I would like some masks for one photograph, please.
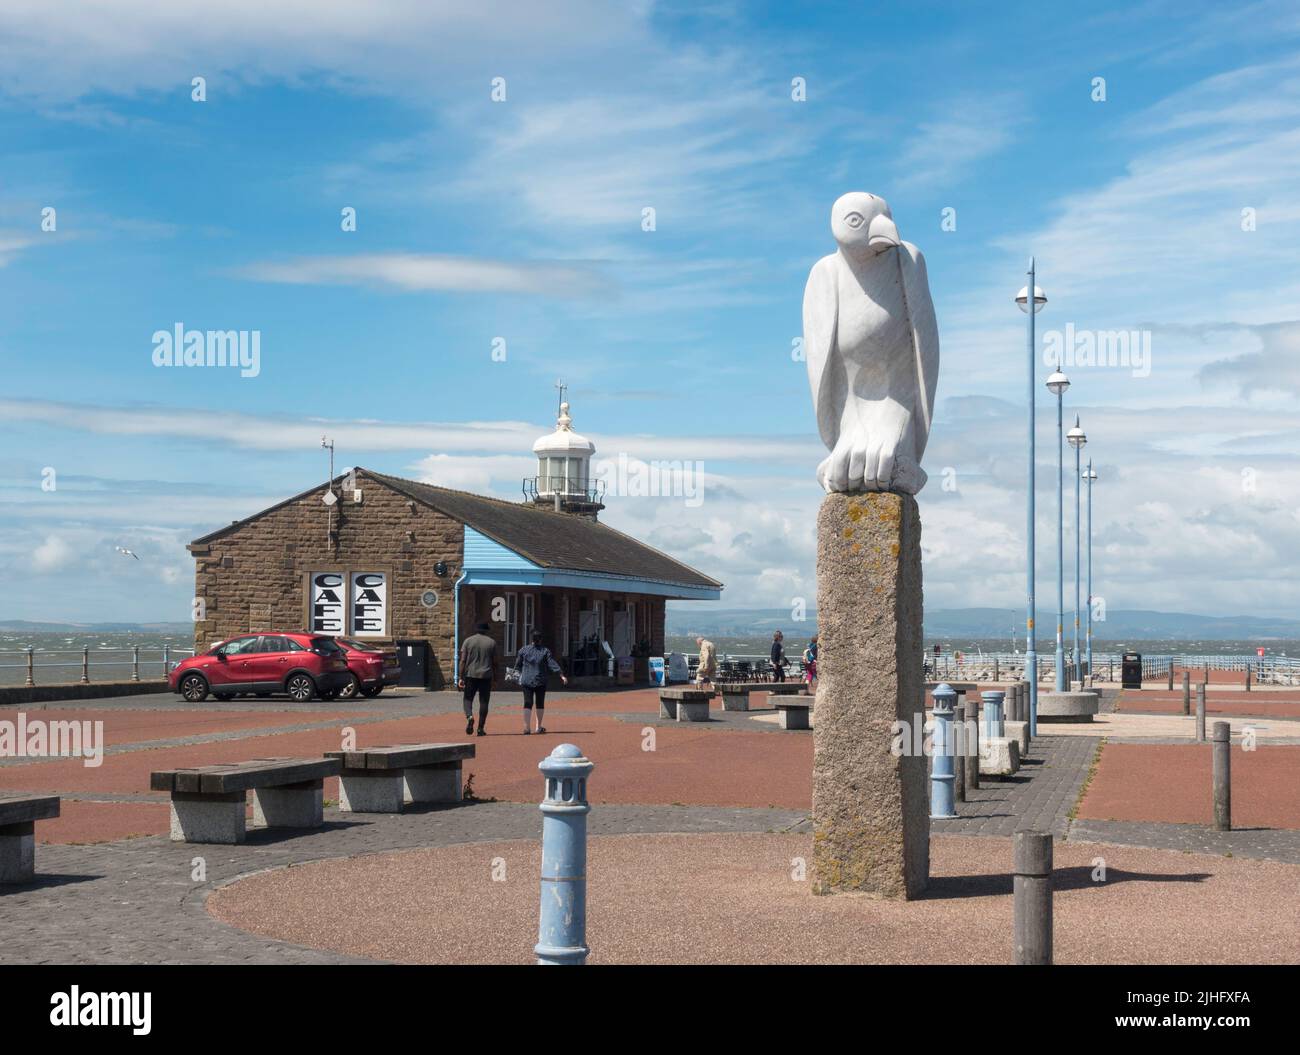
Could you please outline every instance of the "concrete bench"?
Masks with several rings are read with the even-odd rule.
[[[791,730],[807,730],[811,728],[809,717],[812,705],[810,702],[798,702],[788,697],[782,697],[773,703],[779,713],[780,725],[782,729]]]
[[[254,827],[314,828],[323,825],[323,779],[340,774],[341,765],[336,758],[304,759],[266,758],[235,764],[221,764],[151,773],[150,789],[171,792],[171,840],[195,843],[239,844],[245,841],[245,792],[254,791]]]
[[[749,711],[749,695],[754,692],[765,692],[773,696],[807,695],[807,687],[804,683],[797,681],[785,682],[743,682],[723,683],[719,685],[724,711]]]
[[[783,682],[739,682],[723,683],[718,687],[725,692],[766,692],[776,694],[799,694],[806,689],[805,683],[798,680],[788,680]]]
[[[327,752],[325,757],[337,760],[341,766],[339,807],[342,812],[367,813],[400,813],[406,803],[456,803],[462,800],[462,761],[475,758],[476,748],[472,743],[411,743],[344,751]]]
[[[713,690],[676,687],[660,689],[660,717],[682,722],[709,721],[709,704],[714,694]]]
[[[57,817],[60,813],[60,797],[45,795],[0,796],[0,884],[17,884],[30,882],[35,876],[35,848],[34,829],[36,821]]]

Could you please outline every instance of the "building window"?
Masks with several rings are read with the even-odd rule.
[[[518,595],[514,593],[506,593],[506,620],[504,630],[505,655],[510,656],[516,655],[518,648],[518,628],[517,624],[518,612]]]
[[[334,572],[316,572],[309,575],[309,597],[310,611],[308,628],[312,633],[333,634],[345,634],[345,622],[344,580],[341,574]]]
[[[369,572],[352,573],[351,610],[351,633],[358,638],[383,637],[387,635],[386,577],[383,573]]]
[[[535,625],[535,596],[527,593],[524,597],[523,624],[523,634],[522,643],[526,645],[531,643],[532,635]]]
[[[595,600],[593,604],[595,615],[595,624],[598,644],[605,641],[604,600]]]
[[[362,638],[381,638],[387,636],[387,575],[382,572],[355,572],[321,571],[308,574],[308,630],[313,633],[332,635],[350,634]]]

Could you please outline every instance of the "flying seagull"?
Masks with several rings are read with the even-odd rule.
[[[121,555],[133,557],[137,561],[141,559],[131,550],[116,546],[115,548]]]

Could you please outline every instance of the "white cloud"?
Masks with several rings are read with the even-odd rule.
[[[385,253],[349,256],[316,256],[277,262],[258,262],[247,265],[234,272],[241,277],[273,283],[312,285],[366,285],[388,287],[405,292],[453,291],[482,293],[493,292],[572,297],[592,296],[607,286],[607,282],[592,268],[546,261],[511,262],[431,254]]]
[[[897,177],[912,189],[939,183],[949,183],[967,175],[975,163],[998,152],[1013,141],[1015,130],[1025,122],[1027,109],[1023,100],[1014,95],[968,95],[946,101],[931,120],[920,122],[915,133],[903,142],[897,160]]]
[[[17,254],[35,244],[35,240],[28,237],[7,232],[0,231],[0,268],[8,265]]]
[[[47,535],[43,542],[34,549],[31,554],[32,565],[38,572],[48,572],[62,570],[71,564],[76,556],[76,551],[61,537],[54,535]]]
[[[258,81],[319,82],[345,90],[393,92],[417,102],[433,94],[459,90],[472,77],[486,102],[492,75],[524,75],[542,65],[571,63],[577,56],[641,47],[648,9],[589,0],[558,0],[543,6],[488,0],[469,5],[406,0],[371,0],[361,8],[349,0],[226,0],[218,5],[201,0],[116,0],[111,6],[92,0],[70,0],[55,6],[40,0],[8,0],[0,9],[0,35],[6,42],[0,82],[8,94],[62,107],[91,93],[120,98],[143,92],[167,92],[188,99],[193,75],[207,76],[210,96]]]
[[[391,423],[352,419],[301,418],[170,407],[112,407],[30,400],[0,400],[0,420],[45,424],[103,435],[122,436],[166,436],[229,444],[233,447],[260,450],[310,450],[318,447],[322,430],[328,431],[339,448],[360,452],[431,450],[441,453],[515,454],[531,451],[533,442],[550,428],[539,424],[509,421],[422,423]],[[658,435],[612,434],[584,430],[597,444],[599,457],[617,458],[621,452],[631,457],[715,461],[806,462],[818,448],[810,419],[807,437],[724,435]]]

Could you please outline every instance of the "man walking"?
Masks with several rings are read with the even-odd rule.
[[[477,735],[484,736],[496,659],[496,643],[489,635],[489,623],[482,622],[477,625],[475,634],[469,637],[462,643],[459,662],[460,672],[460,688],[464,690],[463,700],[467,735],[474,732],[473,708],[475,695],[479,695],[479,711]]]

